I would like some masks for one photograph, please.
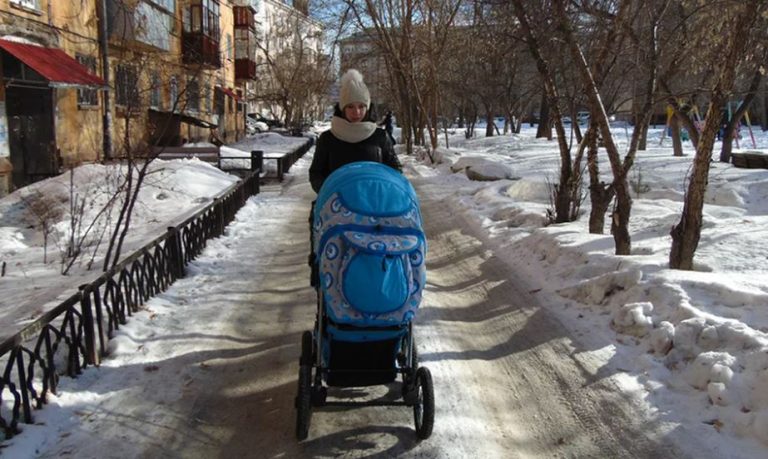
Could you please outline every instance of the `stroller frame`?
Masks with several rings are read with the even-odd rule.
[[[316,285],[317,293],[317,312],[314,331],[306,331],[302,333],[300,363],[297,395],[295,399],[296,417],[296,438],[301,441],[308,437],[313,408],[327,406],[363,407],[368,406],[407,406],[413,409],[416,436],[421,440],[428,438],[432,433],[434,422],[434,392],[431,374],[427,368],[418,366],[418,355],[415,344],[412,321],[396,326],[390,327],[390,331],[396,327],[401,328],[403,333],[397,337],[398,346],[396,356],[392,356],[392,368],[365,369],[357,368],[331,368],[323,360],[322,352],[324,344],[331,345],[331,338],[326,329],[330,320],[323,306],[323,295],[320,287]],[[401,400],[387,401],[380,400],[360,401],[327,400],[327,387],[322,383],[331,379],[332,374],[343,374],[347,376],[370,376],[378,372],[391,374],[394,372],[401,377]],[[354,327],[355,330],[376,333],[386,329],[382,327]],[[380,384],[375,383],[331,385],[341,387],[362,387]],[[355,344],[365,345],[365,342]]]

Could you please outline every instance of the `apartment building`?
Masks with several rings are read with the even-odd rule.
[[[85,161],[98,159],[98,150],[89,150],[84,146],[94,140],[99,141],[102,132],[98,107],[95,111],[79,109],[79,104],[105,84],[90,57],[97,56],[98,46],[97,28],[87,19],[96,16],[95,4],[46,0],[0,0],[0,70],[3,80],[0,90],[0,196],[20,186],[57,173],[77,158]]]
[[[0,90],[0,196],[39,179],[58,174],[69,166],[145,152],[151,144],[177,145],[183,142],[206,141],[215,136],[224,142],[234,142],[245,134],[245,95],[256,74],[255,50],[256,10],[248,4],[231,0],[92,0],[73,2],[62,0],[0,0],[0,71],[4,80]]]
[[[232,2],[221,0],[143,0],[129,3],[123,0],[107,0],[107,22],[109,30],[109,58],[113,89],[110,99],[115,121],[113,130],[115,154],[126,153],[142,142],[163,145],[178,145],[183,143],[212,140],[230,142],[237,140],[245,134],[244,112],[241,104],[243,89],[237,78],[235,55],[235,11]]]

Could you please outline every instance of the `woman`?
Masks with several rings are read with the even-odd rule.
[[[326,178],[335,170],[346,164],[358,161],[371,161],[383,163],[399,171],[402,167],[396,155],[392,144],[385,131],[377,127],[370,114],[370,94],[359,71],[350,68],[342,77],[338,103],[335,108],[330,130],[321,134],[317,142],[312,163],[309,170],[310,181],[313,189],[318,193]]]

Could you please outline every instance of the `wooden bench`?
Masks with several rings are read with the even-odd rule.
[[[759,168],[768,169],[768,155],[755,152],[741,152],[739,153],[731,153],[731,162],[735,167],[755,169]]]
[[[170,147],[156,146],[152,148],[153,157],[158,159],[169,160],[187,158],[197,158],[203,161],[214,164],[221,169],[221,161],[220,148],[216,146],[202,147]]]
[[[306,142],[291,151],[285,152],[264,152],[257,150],[251,152],[251,157],[230,156],[222,157],[220,152],[220,148],[215,146],[205,147],[153,147],[153,157],[165,160],[188,158],[197,158],[203,161],[214,164],[220,169],[222,169],[222,160],[248,161],[250,167],[242,168],[253,170],[258,169],[263,171],[263,161],[272,160],[276,162],[278,180],[282,181],[285,174],[295,162],[303,156],[311,147],[314,143],[311,138],[307,138]]]

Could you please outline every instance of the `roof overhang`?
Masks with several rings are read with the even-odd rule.
[[[12,41],[0,38],[0,48],[10,54],[40,75],[49,82],[49,87],[60,88],[80,88],[84,87],[91,88],[102,88],[106,86],[104,80],[93,74],[84,66],[61,50],[56,48],[50,48]]]
[[[233,90],[222,86],[216,87],[223,92],[225,94],[236,101],[238,101],[242,98],[236,94]]]

